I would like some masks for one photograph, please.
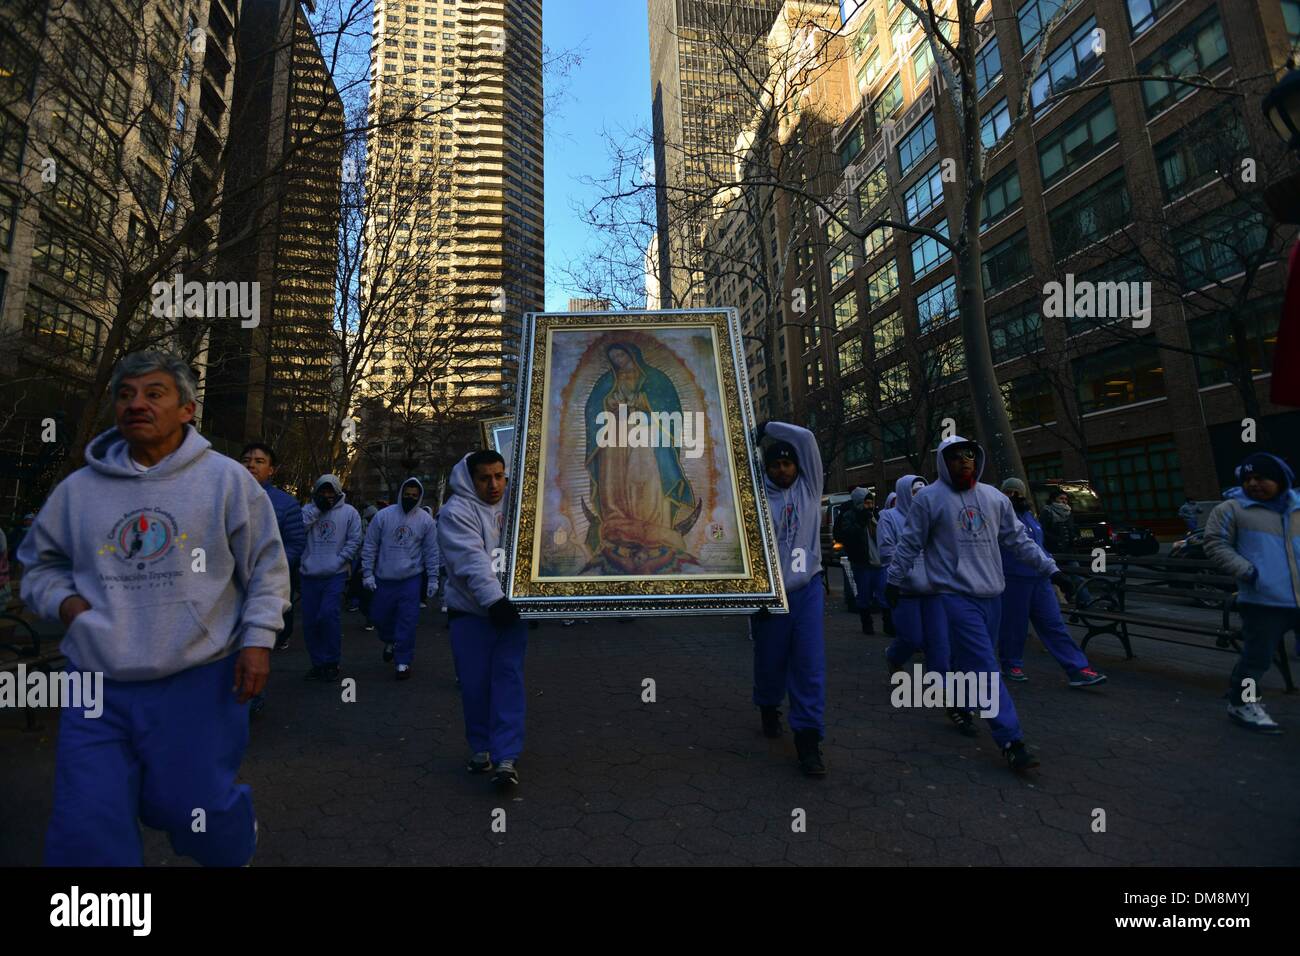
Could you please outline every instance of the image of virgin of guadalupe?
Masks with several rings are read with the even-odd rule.
[[[679,449],[668,435],[660,435],[655,447],[625,447],[629,442],[597,442],[601,429],[596,419],[603,411],[618,419],[621,405],[625,407],[624,415],[677,412],[680,422],[682,408],[676,387],[662,371],[647,364],[638,345],[617,341],[605,348],[609,367],[596,382],[585,406],[586,442],[585,466],[591,478],[592,494],[590,503],[583,498],[582,507],[590,526],[585,540],[592,556],[580,573],[596,570],[612,574],[669,574],[682,572],[686,565],[699,565],[699,560],[687,551],[684,537],[699,518],[702,505],[682,467]]]

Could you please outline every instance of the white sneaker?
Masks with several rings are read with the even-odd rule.
[[[1238,705],[1229,703],[1228,708],[1228,716],[1235,722],[1251,730],[1266,734],[1282,734],[1282,729],[1267,713],[1261,704],[1252,702]]]

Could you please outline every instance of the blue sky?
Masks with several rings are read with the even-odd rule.
[[[601,132],[604,128],[614,133],[648,128],[650,111],[648,17],[646,0],[545,0],[543,11],[543,40],[553,53],[568,49],[580,53],[583,63],[572,70],[565,84],[565,93],[554,112],[545,118],[545,241],[547,272],[546,303],[547,310],[566,309],[570,290],[564,287],[560,270],[570,259],[580,257],[588,243],[588,234],[573,203],[588,204],[595,194],[579,181],[583,176],[599,177],[608,172],[609,161]]]

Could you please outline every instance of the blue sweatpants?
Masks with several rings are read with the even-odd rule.
[[[1066,630],[1054,588],[1048,578],[1006,575],[1006,587],[1001,598],[1001,619],[999,635],[999,654],[1003,668],[1022,667],[1028,627],[1031,621],[1040,640],[1048,651],[1067,672],[1088,667],[1089,661]]]
[[[877,608],[883,608],[887,607],[884,591],[887,581],[887,567],[877,567],[869,570],[871,606]]]
[[[390,580],[378,579],[370,611],[371,620],[376,624],[378,635],[382,642],[395,644],[395,663],[409,665],[413,661],[416,630],[419,614],[421,575],[416,575],[403,580]]]
[[[985,598],[961,595],[941,594],[940,599],[948,626],[953,670],[963,673],[988,673],[990,681],[996,681],[999,688],[999,712],[996,717],[988,718],[993,739],[1000,747],[1022,738],[1021,728],[1007,684],[1001,680],[993,636],[1000,633],[1000,600],[996,597]]]
[[[508,628],[498,628],[487,618],[472,614],[459,614],[450,621],[451,644],[457,675],[460,681],[466,737],[472,753],[487,752],[495,762],[518,758],[524,742],[526,698],[524,679],[524,666],[528,623],[520,621]]]
[[[789,724],[792,730],[815,729],[824,738],[825,726],[824,720],[826,675],[823,627],[824,615],[824,589],[821,581],[815,577],[807,586],[788,592],[789,614],[774,615],[761,619],[750,617],[754,654],[754,678],[753,701],[756,706],[779,706],[788,694],[790,699]]]
[[[941,599],[938,595],[901,596],[892,616],[895,632],[894,639],[887,648],[886,655],[893,665],[903,667],[917,651],[924,650],[927,671],[946,673],[950,668],[951,659],[948,630]]]
[[[301,607],[305,642],[313,665],[318,666],[338,664],[341,656],[341,642],[340,601],[346,577],[345,572],[329,577],[302,577]]]
[[[250,786],[234,783],[250,736],[248,710],[232,691],[237,654],[160,679],[131,682],[104,679],[102,715],[88,719],[80,707],[61,710],[56,755],[54,806],[46,836],[45,863],[49,866],[142,866],[140,823],[168,832],[174,851],[207,866],[241,866],[249,861],[254,851],[254,813]]]
[[[854,600],[858,612],[868,612],[873,605],[873,569],[868,565],[854,562],[850,562],[856,593]]]

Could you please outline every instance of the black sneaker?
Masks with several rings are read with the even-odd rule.
[[[968,737],[975,737],[979,734],[973,716],[970,712],[957,708],[947,709],[947,716],[961,735]]]
[[[373,632],[375,629],[375,625],[368,622],[364,627],[364,631],[369,632]]]
[[[1039,762],[1036,756],[1030,752],[1020,739],[1009,744],[1003,748],[1003,754],[1011,770],[1019,772],[1034,768],[1039,766]]]
[[[275,651],[281,651],[287,649],[290,645],[290,636],[285,636],[285,637],[277,641],[274,647]]]
[[[875,632],[872,616],[868,613],[864,612],[860,612],[860,619],[863,634],[874,636]]]
[[[337,683],[340,679],[340,669],[338,664],[325,665],[322,669],[323,673],[322,680],[329,683]]]
[[[783,732],[780,718],[782,712],[775,706],[762,706],[760,710],[764,736],[768,738],[779,738]]]
[[[827,772],[823,760],[820,742],[820,736],[817,730],[809,728],[794,731],[795,743],[800,767],[805,776],[816,777],[825,776]]]
[[[493,766],[490,756],[487,752],[480,752],[472,755],[467,762],[466,767],[467,771],[473,774],[482,774],[487,773],[493,770]]]
[[[412,671],[410,665],[398,665],[395,672],[395,679],[399,681],[409,680],[412,676]]]
[[[891,636],[895,636],[895,629],[892,620],[892,616],[890,611],[887,607],[882,613],[882,618],[883,630],[886,635]]]
[[[305,675],[305,680],[310,681],[323,681],[326,679],[325,674],[325,667],[313,665]]]
[[[519,779],[518,774],[515,768],[513,759],[507,759],[502,761],[497,767],[492,779],[492,783],[498,786],[507,787],[513,787],[519,785]]]
[[[383,662],[388,663],[393,661],[395,653],[395,643],[385,643],[383,647],[382,656]]]

